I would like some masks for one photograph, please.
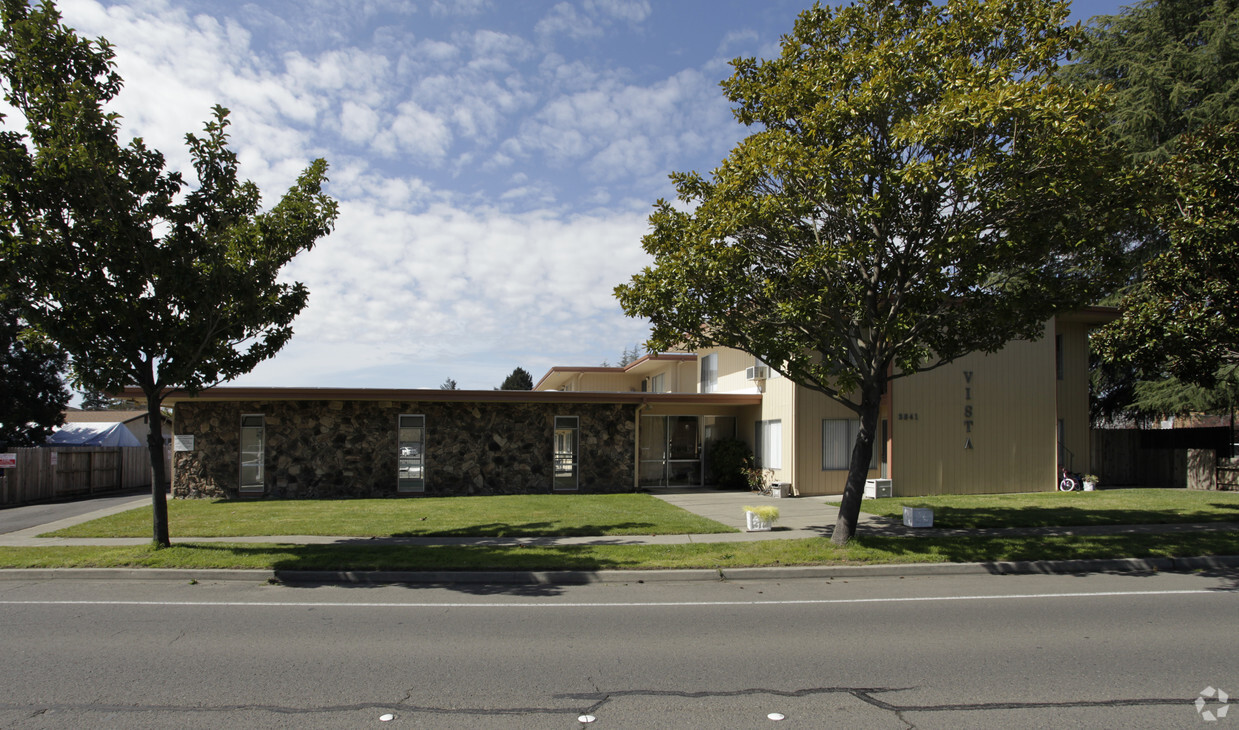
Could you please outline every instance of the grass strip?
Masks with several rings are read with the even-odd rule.
[[[1057,492],[987,495],[952,495],[929,497],[866,499],[861,508],[867,513],[902,521],[904,507],[928,507],[934,509],[934,526],[942,528],[1027,527],[1103,525],[1170,524],[1216,522],[1239,522],[1239,492],[1221,492],[1178,489],[1119,489],[1088,492]]]
[[[170,532],[177,537],[241,537],[259,535],[303,535],[357,537],[467,536],[472,537],[507,537],[702,534],[733,532],[738,530],[678,508],[647,494],[616,494],[612,495],[533,495],[392,499],[216,501],[199,500],[172,500],[168,501]],[[143,507],[51,532],[45,536],[68,537],[148,537],[151,533],[151,507]]]
[[[1239,532],[1203,532],[1178,534],[1039,537],[960,538],[860,537],[841,549],[825,538],[675,545],[528,546],[519,547],[280,545],[259,544],[181,543],[161,550],[150,547],[0,547],[0,568],[171,568],[194,569],[224,568],[293,570],[558,570],[674,569],[812,565],[836,565],[1171,557],[1239,554]]]

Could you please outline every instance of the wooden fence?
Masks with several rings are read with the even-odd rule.
[[[1092,471],[1101,476],[1104,485],[1124,486],[1166,487],[1211,490],[1239,490],[1239,458],[1231,457],[1220,448],[1195,448],[1183,438],[1183,443],[1176,443],[1174,430],[1145,432],[1135,429],[1097,429],[1092,431]],[[1150,438],[1150,433],[1160,438]]]
[[[0,506],[5,506],[50,501],[67,497],[91,495],[150,485],[151,479],[149,447],[48,447],[11,449],[17,456],[16,467],[3,469],[0,479]]]

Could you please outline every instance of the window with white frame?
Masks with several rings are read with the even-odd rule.
[[[860,430],[860,421],[856,419],[824,419],[822,423],[822,470],[845,470],[849,468],[852,450]],[[869,469],[877,468],[877,458],[883,446],[875,438]]]
[[[260,414],[246,414],[241,416],[240,435],[240,453],[239,490],[243,493],[260,493],[264,491],[265,437],[265,417]]]
[[[397,493],[417,493],[425,491],[425,415],[398,415],[398,472]]]
[[[700,357],[700,387],[699,392],[704,393],[711,393],[717,391],[717,382],[718,376],[717,363],[718,359],[717,352]]]
[[[574,416],[555,416],[554,421],[553,482],[554,490],[574,490],[578,488],[579,480],[578,460],[579,456],[579,418]]]
[[[655,375],[650,378],[649,392],[656,393],[661,393],[665,391],[665,374],[661,373]]]
[[[781,420],[768,420],[755,423],[755,444],[754,453],[758,463],[758,467],[762,469],[781,469],[782,443]]]

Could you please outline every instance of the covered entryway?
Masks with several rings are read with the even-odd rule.
[[[703,485],[707,466],[704,459],[707,443],[714,440],[735,438],[735,418],[729,416],[665,415],[641,416],[639,439],[640,461],[639,482],[641,487],[698,487]]]

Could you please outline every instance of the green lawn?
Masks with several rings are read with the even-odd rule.
[[[374,546],[361,540],[335,545],[191,543],[194,537],[266,535],[399,536],[589,536],[736,532],[723,525],[688,513],[646,494],[464,497],[393,500],[317,500],[218,502],[173,499],[169,504],[172,536],[180,542],[167,549],[144,547],[0,548],[0,568],[83,567],[249,568],[281,570],[590,570],[992,561],[1217,555],[1239,555],[1239,531],[1074,537],[882,537],[863,534],[842,549],[821,538],[678,545],[501,546]],[[935,526],[960,528],[1239,521],[1239,493],[1135,489],[1079,493],[1055,493],[865,500],[863,510],[900,519],[903,506],[929,506],[935,509]],[[145,507],[50,534],[67,537],[149,537],[150,509]]]
[[[1239,522],[1239,492],[1192,491],[1180,489],[1117,489],[1089,492],[1054,492],[1001,495],[959,495],[907,498],[867,499],[862,502],[862,511],[902,521],[902,507],[931,507],[934,511],[934,527],[959,528],[1025,527],[1223,522]]]
[[[399,499],[243,501],[169,500],[169,531],[175,538],[303,535],[359,537],[444,536],[499,537],[532,536],[587,536],[725,533],[737,530],[688,512],[646,494],[621,494],[613,495],[534,495]],[[46,534],[58,537],[147,537],[151,535],[151,507],[143,507]]]
[[[842,549],[823,538],[677,545],[618,545],[501,547],[322,545],[279,545],[219,543],[179,543],[163,550],[150,547],[94,547],[0,548],[0,568],[28,568],[119,567],[203,569],[222,568],[293,570],[579,570],[722,568],[769,566],[964,562],[1131,557],[1147,558],[1239,554],[1239,532],[1203,532],[1149,536],[982,538],[933,538],[861,536]]]

